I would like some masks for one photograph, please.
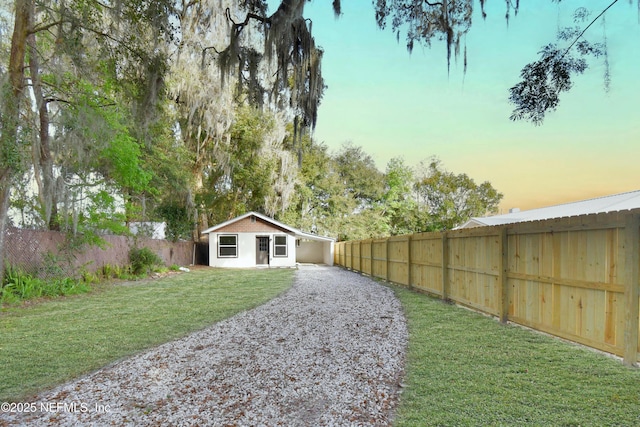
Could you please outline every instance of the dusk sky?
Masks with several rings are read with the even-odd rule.
[[[513,107],[507,101],[509,88],[517,83],[521,67],[538,58],[540,47],[554,41],[558,26],[572,26],[573,11],[582,6],[589,7],[594,17],[610,4],[610,0],[563,0],[559,5],[549,0],[522,0],[519,14],[506,23],[504,1],[488,0],[486,10],[489,16],[483,22],[477,2],[475,21],[467,37],[468,69],[464,76],[461,56],[458,64],[452,61],[451,73],[447,74],[445,44],[436,41],[430,50],[417,45],[412,54],[407,53],[402,35],[399,44],[392,32],[379,30],[375,24],[373,7],[368,0],[347,0],[342,2],[343,16],[336,21],[329,0],[315,0],[306,7],[305,15],[312,20],[317,45],[324,49],[323,74],[328,87],[321,105],[314,137],[335,152],[346,141],[365,148],[383,172],[389,159],[402,156],[408,165],[415,166],[433,156],[438,157],[448,171],[468,174],[478,183],[488,181],[504,195],[501,211],[514,207],[525,209],[640,189],[640,110],[637,105],[640,94],[640,17],[636,2],[621,0],[606,14],[606,32],[612,81],[609,93],[605,92],[602,61],[594,62],[584,75],[576,77],[573,90],[562,96],[558,111],[549,113],[542,127],[508,120]],[[605,29],[601,19],[584,35],[591,41],[601,41]]]

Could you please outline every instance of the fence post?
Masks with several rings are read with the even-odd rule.
[[[347,243],[346,240],[342,246],[341,258],[343,267],[347,268],[347,262],[346,251]]]
[[[353,263],[354,258],[353,241],[350,243],[351,253],[350,266],[350,270],[354,271],[354,261]]]
[[[411,249],[412,235],[408,235],[407,238],[407,286],[412,289],[412,271],[411,273],[412,268]]]
[[[639,315],[639,303],[640,237],[640,215],[635,215],[631,214],[626,217],[625,226],[625,262],[626,266],[625,283],[625,313],[626,317],[625,322],[624,345],[624,364],[631,366],[637,364],[638,347]]]
[[[442,299],[447,301],[448,297],[449,282],[448,271],[449,258],[448,245],[448,237],[447,232],[442,232]]]
[[[389,281],[389,276],[390,256],[389,243],[390,237],[387,237],[385,241],[386,264],[385,279],[387,281]]]
[[[341,255],[342,264],[346,269],[347,265],[347,261],[346,252],[347,243],[346,240],[342,246],[342,250]]]
[[[375,277],[373,275],[373,239],[370,239],[369,242],[369,259],[371,260],[369,263],[369,274],[371,274],[371,277]]]
[[[505,324],[508,320],[508,315],[509,293],[507,271],[508,273],[508,246],[507,227],[501,227],[499,236],[500,248],[500,259],[498,284],[500,293],[500,305],[499,309],[500,317],[500,321]]]

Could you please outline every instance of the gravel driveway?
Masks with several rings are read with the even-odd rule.
[[[34,398],[35,413],[29,414],[0,414],[0,425],[70,425],[247,426],[340,426],[391,425],[402,380],[407,336],[407,329],[401,306],[390,290],[365,277],[334,267],[304,266],[297,271],[294,286],[284,294],[257,308],[240,314],[179,340],[168,343],[110,366]]]

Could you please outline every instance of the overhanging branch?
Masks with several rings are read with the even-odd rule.
[[[562,60],[568,53],[578,41],[592,25],[610,9],[614,4],[618,2],[618,0],[615,0],[608,6],[586,26],[574,40],[571,44],[564,52],[560,59]]]

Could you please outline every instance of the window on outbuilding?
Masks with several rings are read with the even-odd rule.
[[[236,235],[218,235],[218,258],[231,257],[237,257],[237,250],[238,244],[237,240],[238,236]]]
[[[286,257],[287,255],[287,236],[285,235],[281,235],[277,236],[274,236],[274,256],[282,257]]]

